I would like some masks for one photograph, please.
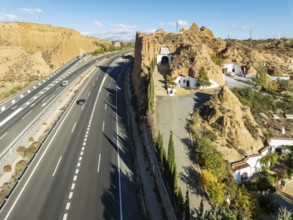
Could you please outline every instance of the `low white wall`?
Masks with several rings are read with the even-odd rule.
[[[274,153],[276,148],[280,147],[278,146],[286,145],[293,146],[293,139],[291,138],[286,139],[282,139],[272,138],[269,143],[269,144],[272,148],[272,152]]]
[[[196,85],[197,79],[192,77],[186,76],[178,76],[175,80],[175,81],[179,87],[196,89],[197,88]],[[211,85],[206,87],[200,87],[200,89],[204,89],[215,88],[219,87],[219,84],[214,81],[210,79],[209,82],[210,80]],[[189,81],[189,88],[187,85]]]
[[[226,69],[225,68],[227,69],[227,73],[230,74],[235,75],[233,74],[239,75],[243,75],[243,73],[240,66],[236,64],[223,64],[222,67],[222,69]]]

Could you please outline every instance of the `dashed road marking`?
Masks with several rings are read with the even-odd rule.
[[[73,179],[73,181],[74,183],[77,179],[77,175],[75,175]]]
[[[66,212],[63,216],[63,220],[67,220],[68,214]]]
[[[100,168],[101,154],[99,154],[98,165],[97,172],[99,173]]]
[[[61,155],[58,161],[52,176],[54,177],[55,174],[57,170],[59,165],[62,158],[62,157]]]
[[[75,172],[75,174],[78,174],[79,173],[79,169],[76,169]]]
[[[73,128],[72,128],[71,132],[72,134],[74,130],[76,125],[76,123],[75,121]]]
[[[67,198],[71,199],[73,196],[73,192],[70,192],[69,197]]]
[[[70,206],[70,203],[68,201],[66,205],[66,210],[69,210]]]
[[[27,114],[22,117],[22,119],[26,118],[32,111],[31,109]]]
[[[7,132],[3,134],[0,138],[0,140],[9,133]]]
[[[75,183],[72,183],[71,190],[74,190],[75,186]]]

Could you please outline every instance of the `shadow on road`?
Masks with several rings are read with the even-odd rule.
[[[104,207],[103,215],[104,219],[120,219],[120,202],[119,191],[118,168],[116,165],[112,164],[110,182],[111,180],[111,184],[109,188],[104,190],[101,200],[105,208]],[[132,190],[135,185],[128,176],[121,172],[120,173],[122,192],[122,198],[121,196],[122,202],[122,206],[123,212],[122,210],[123,219],[128,219],[130,220],[139,219],[139,211],[137,207],[135,206],[128,206],[128,204],[133,204],[129,202],[129,199],[131,199],[124,194],[126,190],[127,191]]]

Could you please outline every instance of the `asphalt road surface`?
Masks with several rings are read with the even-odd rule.
[[[0,219],[60,219],[64,220],[69,219],[140,219],[140,215],[133,173],[133,166],[131,158],[131,151],[127,135],[125,113],[126,109],[123,92],[123,71],[126,60],[119,58],[109,60],[93,72],[46,140],[35,158],[0,212]],[[81,98],[86,100],[85,105],[77,105],[76,101]]]
[[[63,92],[67,88],[61,86],[61,81],[66,80],[70,83],[74,80],[90,66],[98,60],[100,60],[104,57],[100,57],[95,60],[82,64],[80,59],[73,60],[71,63],[54,75],[51,75],[45,82],[41,81],[41,85],[18,101],[8,109],[0,114],[0,160],[6,153],[30,127],[53,101],[57,98],[59,93]]]

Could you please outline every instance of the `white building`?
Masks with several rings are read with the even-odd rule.
[[[160,50],[160,54],[157,55],[157,65],[161,65],[163,63],[167,63],[167,61],[169,65],[171,64],[173,56],[171,55],[168,47],[161,47]]]
[[[261,170],[261,168],[260,159],[264,156],[269,152],[269,146],[262,148],[259,152],[259,154],[252,155],[248,156],[244,159],[240,161],[232,163],[232,165],[233,175],[237,182],[237,183],[241,183],[244,180],[248,180],[256,173],[260,172]]]
[[[283,145],[289,146],[293,146],[293,138],[271,138],[269,142],[269,144],[271,148],[273,153],[277,150],[276,149]]]
[[[196,85],[197,79],[192,77],[186,76],[178,76],[175,80],[175,81],[179,87],[186,88],[196,89],[197,88]],[[219,84],[214,81],[210,79],[209,80],[211,84],[211,85],[207,87],[203,87],[206,89],[211,88],[215,88],[219,87]],[[199,88],[202,89],[204,88]]]
[[[179,87],[188,88],[196,89],[196,84],[197,80],[195,78],[187,76],[178,76],[175,80],[175,81]]]
[[[243,74],[242,70],[240,66],[236,64],[223,64],[222,67],[223,73],[229,75],[238,75],[242,76]]]

